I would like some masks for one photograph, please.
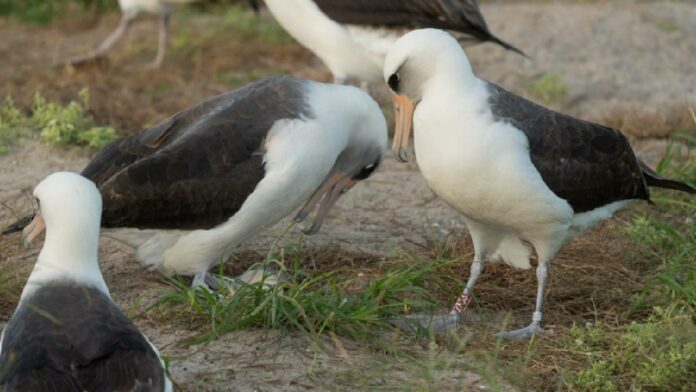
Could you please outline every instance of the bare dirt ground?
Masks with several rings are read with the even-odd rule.
[[[688,107],[696,107],[696,5],[687,2],[603,1],[579,4],[526,2],[490,2],[481,6],[494,32],[529,53],[534,62],[487,44],[467,49],[478,74],[523,95],[535,97],[534,81],[546,75],[557,75],[566,90],[549,105],[576,115],[622,127],[646,161],[656,163],[666,147],[665,136],[689,123]],[[67,102],[83,87],[91,89],[91,111],[99,123],[113,125],[125,134],[134,132],[198,101],[267,74],[287,73],[327,80],[330,75],[312,55],[295,44],[275,44],[232,36],[206,37],[206,29],[222,23],[219,17],[187,14],[175,18],[173,43],[164,68],[155,72],[142,67],[155,53],[155,24],[151,21],[137,24],[129,42],[119,46],[107,62],[80,69],[60,69],[47,66],[64,54],[73,54],[98,42],[116,23],[118,15],[111,14],[94,23],[70,20],[45,28],[22,26],[0,19],[0,96],[10,95],[25,108],[34,93],[40,90],[46,97]],[[385,372],[384,380],[353,380],[363,369],[385,360],[354,342],[345,342],[351,361],[341,354],[313,350],[305,340],[271,331],[252,330],[229,334],[213,343],[190,347],[179,344],[197,331],[182,329],[180,323],[166,324],[144,315],[136,323],[171,361],[172,377],[186,391],[399,390],[399,380],[409,376],[409,366],[396,360]],[[466,228],[458,214],[436,198],[417,171],[416,164],[401,165],[389,159],[379,173],[347,194],[333,211],[320,234],[304,240],[303,257],[309,259],[319,250],[332,249],[333,255],[349,254],[347,261],[362,265],[392,257],[402,250],[421,258],[430,256],[433,244],[448,238],[465,238]],[[549,325],[561,329],[596,318],[596,309],[604,309],[603,317],[611,317],[623,304],[603,302],[598,289],[617,286],[629,293],[640,284],[640,267],[620,256],[628,245],[611,221],[565,247],[554,267],[546,314]],[[26,194],[46,175],[56,170],[81,170],[92,152],[80,150],[57,150],[31,140],[0,159],[0,201],[21,212],[31,208]],[[103,272],[115,299],[123,309],[135,311],[156,300],[168,284],[159,274],[142,271],[126,247],[103,239],[100,253]],[[532,310],[535,285],[532,273],[495,266],[486,271],[479,289],[477,310],[494,325],[511,312],[513,324],[525,324]],[[0,238],[2,267],[24,265],[15,271],[15,279],[24,280],[41,244],[22,251],[17,237]],[[282,222],[260,238],[243,245],[235,260],[240,270],[263,257],[271,241],[286,227]],[[443,390],[483,388],[480,376],[468,372],[462,385],[446,382],[452,375],[445,371],[435,375],[444,381]],[[465,262],[455,272],[466,278],[472,247],[464,239],[451,251]],[[3,300],[1,321],[7,321],[14,303],[12,298]],[[10,209],[0,209],[2,227],[14,219]],[[301,233],[297,227],[285,239],[292,244],[300,241]]]

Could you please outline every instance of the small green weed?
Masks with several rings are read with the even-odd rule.
[[[558,74],[550,73],[549,74],[545,74],[532,82],[529,87],[531,94],[545,104],[550,104],[558,102],[566,96],[567,92],[567,88],[562,78]]]
[[[0,107],[0,155],[7,153],[12,145],[19,139],[27,134],[28,128],[27,120],[23,114],[15,105],[13,100],[9,97],[7,97]]]

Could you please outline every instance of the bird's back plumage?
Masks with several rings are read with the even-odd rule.
[[[95,288],[68,282],[54,282],[38,289],[33,295],[23,300],[4,331],[0,361],[4,365],[0,374],[0,390],[9,392],[68,391],[82,392],[131,391],[165,391],[165,376],[160,358],[147,340],[117,307],[106,294]]]
[[[582,120],[550,110],[509,92],[494,84],[488,83],[489,93],[489,104],[496,120],[508,122],[524,133],[529,142],[530,155],[532,162],[549,188],[559,197],[567,201],[576,213],[586,212],[620,200],[639,199],[649,200],[649,190],[638,160],[624,135],[617,130]]]
[[[239,90],[218,96],[173,116],[156,126],[116,142],[102,150],[87,166],[82,174],[96,183],[102,193],[104,202],[102,226],[108,228],[124,227],[191,230],[211,228],[225,221],[238,210],[264,176],[263,142],[274,123],[281,119],[294,119],[308,114],[305,107],[302,80],[286,77],[276,77],[255,83]]]

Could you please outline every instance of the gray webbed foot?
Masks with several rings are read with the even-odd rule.
[[[506,332],[502,332],[495,335],[498,338],[502,338],[508,340],[515,340],[519,341],[524,340],[529,340],[532,336],[537,335],[544,335],[551,336],[555,335],[554,331],[550,329],[543,329],[538,322],[533,322],[528,326],[524,328],[512,331]]]

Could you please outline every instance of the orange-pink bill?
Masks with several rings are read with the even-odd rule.
[[[321,200],[321,203],[310,228],[306,229],[304,232],[309,235],[317,233],[321,227],[328,213],[342,195],[355,185],[355,181],[351,176],[341,173],[334,173],[327,178],[324,182],[315,192],[302,209],[298,213],[295,218],[296,221],[303,221],[317,205]]]
[[[35,238],[45,230],[45,223],[39,211],[35,216],[31,223],[23,230],[22,235],[22,239],[24,247],[28,247],[33,240]]]
[[[407,148],[409,143],[415,106],[413,102],[408,97],[400,95],[394,95],[393,100],[396,125],[393,141],[392,152],[396,159],[402,162],[408,162],[408,157]]]

